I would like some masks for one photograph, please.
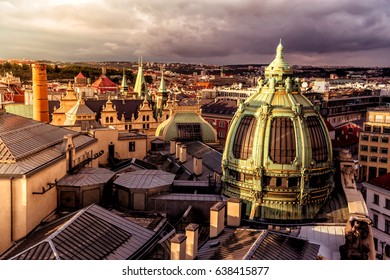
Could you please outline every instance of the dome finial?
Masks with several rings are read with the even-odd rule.
[[[280,40],[278,47],[277,45],[276,54],[276,58],[283,58],[283,47],[281,37]]]

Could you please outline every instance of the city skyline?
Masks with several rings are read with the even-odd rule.
[[[390,66],[390,41],[388,19],[390,15],[390,9],[385,0],[363,1],[294,1],[293,5],[285,0],[256,2],[252,0],[236,1],[202,1],[191,2],[179,0],[170,1],[108,0],[50,1],[40,0],[34,1],[14,0],[12,1],[0,1],[0,9],[5,12],[0,20],[0,36],[1,40],[0,59],[24,58],[35,60],[70,61],[135,61],[140,55],[146,61],[216,64],[229,64],[268,63],[272,60],[277,44],[281,38],[285,47],[289,50],[287,57],[290,64],[315,65]]]

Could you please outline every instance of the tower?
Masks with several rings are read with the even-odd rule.
[[[245,215],[252,219],[256,218],[268,220],[289,221],[300,221],[313,219],[329,196],[334,187],[333,176],[331,141],[323,119],[319,113],[319,108],[315,107],[307,98],[300,93],[299,79],[293,77],[293,71],[284,58],[283,47],[281,43],[277,46],[275,58],[265,70],[265,78],[258,78],[258,87],[255,93],[239,105],[238,109],[233,118],[227,137],[222,160],[223,175],[221,179],[223,184],[223,194],[229,197],[241,198],[245,206]]]
[[[121,94],[127,95],[128,91],[127,77],[126,76],[125,72],[125,68],[123,68],[123,75],[122,79],[121,88],[120,90]]]
[[[145,78],[143,73],[142,60],[139,63],[138,71],[134,88],[134,91],[138,93],[138,98],[140,98],[144,99],[146,95],[146,99],[149,101],[151,100],[146,84]]]
[[[32,66],[33,93],[33,119],[39,121],[47,123],[49,122],[48,97],[47,77],[46,70],[46,64],[37,63]]]
[[[166,104],[168,97],[168,95],[164,78],[164,73],[162,68],[161,71],[161,78],[160,85],[157,92],[156,96],[155,115],[156,120],[158,116],[161,117],[163,108]]]

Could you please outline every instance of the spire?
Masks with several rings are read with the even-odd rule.
[[[125,68],[123,66],[123,74],[121,86],[121,93],[126,93],[128,92],[128,88],[127,79],[125,72]]]
[[[147,88],[145,78],[143,73],[142,62],[142,57],[141,59],[141,63],[139,64],[138,71],[134,88],[134,91],[138,93],[138,97],[140,97],[141,98],[146,96],[149,101],[150,97]]]
[[[164,78],[164,72],[162,66],[161,68],[161,80],[160,85],[158,91],[158,92],[162,93],[167,91],[166,88],[166,86]]]

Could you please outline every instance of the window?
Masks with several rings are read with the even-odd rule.
[[[374,204],[379,205],[379,195],[375,194],[374,193],[373,202]]]
[[[378,136],[372,136],[371,139],[372,142],[378,142]]]
[[[129,142],[129,151],[131,152],[135,151],[135,142]]]
[[[390,234],[390,220],[385,220],[385,230],[384,228],[385,233]]]
[[[379,126],[374,126],[373,128],[373,132],[376,133],[381,133],[381,127]]]
[[[376,228],[378,227],[378,215],[374,214],[373,215],[373,227]]]
[[[366,145],[361,145],[361,149],[359,150],[364,151],[368,151],[368,146]]]
[[[389,153],[388,152],[388,148],[382,147],[380,149],[380,153],[385,154]]]
[[[383,121],[383,115],[376,115],[375,118],[375,122],[377,122],[382,123]]]
[[[113,123],[113,117],[111,115],[110,119],[110,123]]]
[[[390,255],[390,246],[388,243],[385,247],[385,253],[386,257],[388,257],[389,259]]]
[[[360,157],[360,161],[368,162],[367,161],[367,156],[361,155]]]
[[[378,174],[379,172],[378,176],[381,176],[387,174],[387,168],[379,168]],[[387,163],[387,159],[386,157],[386,161]]]
[[[225,122],[221,121],[219,123],[219,127],[221,127],[221,128],[225,127]]]
[[[383,133],[386,134],[390,134],[390,127],[386,127],[388,126],[384,127],[383,128]]]
[[[202,139],[202,134],[201,125],[198,123],[177,123],[177,135],[179,140],[197,140],[201,141]]]
[[[272,161],[276,163],[283,164],[288,164],[292,162],[295,158],[296,154],[296,145],[295,132],[293,123],[291,119],[287,117],[277,117],[272,120],[271,125],[269,155]],[[314,155],[317,150],[319,157],[322,156],[321,151],[321,147],[319,143],[316,147],[317,141],[315,145],[312,142],[313,152]],[[315,131],[314,124],[310,123],[309,125],[309,133],[316,133]],[[315,140],[321,140],[320,137]],[[315,155],[312,156],[315,157]]]
[[[225,135],[224,131],[218,131],[218,137],[220,138],[224,138],[225,136]]]
[[[251,156],[253,144],[255,128],[257,122],[255,117],[246,115],[242,117],[239,124],[234,138],[233,145],[233,154],[236,158],[246,160]]]
[[[377,252],[378,250],[378,239],[374,237],[374,247]]]
[[[387,163],[388,161],[387,157],[380,157],[380,163]]]
[[[371,156],[370,159],[371,162],[377,162],[377,157],[375,156]]]
[[[366,132],[371,132],[371,125],[365,125],[364,130]]]
[[[377,153],[378,151],[378,147],[374,146],[370,146],[370,152]]]
[[[386,209],[390,209],[390,199],[386,199],[385,202],[385,207]]]
[[[384,143],[388,143],[389,142],[388,137],[381,137],[381,142]]]
[[[368,135],[364,135],[362,133],[361,137],[361,140],[364,141],[368,141]]]

